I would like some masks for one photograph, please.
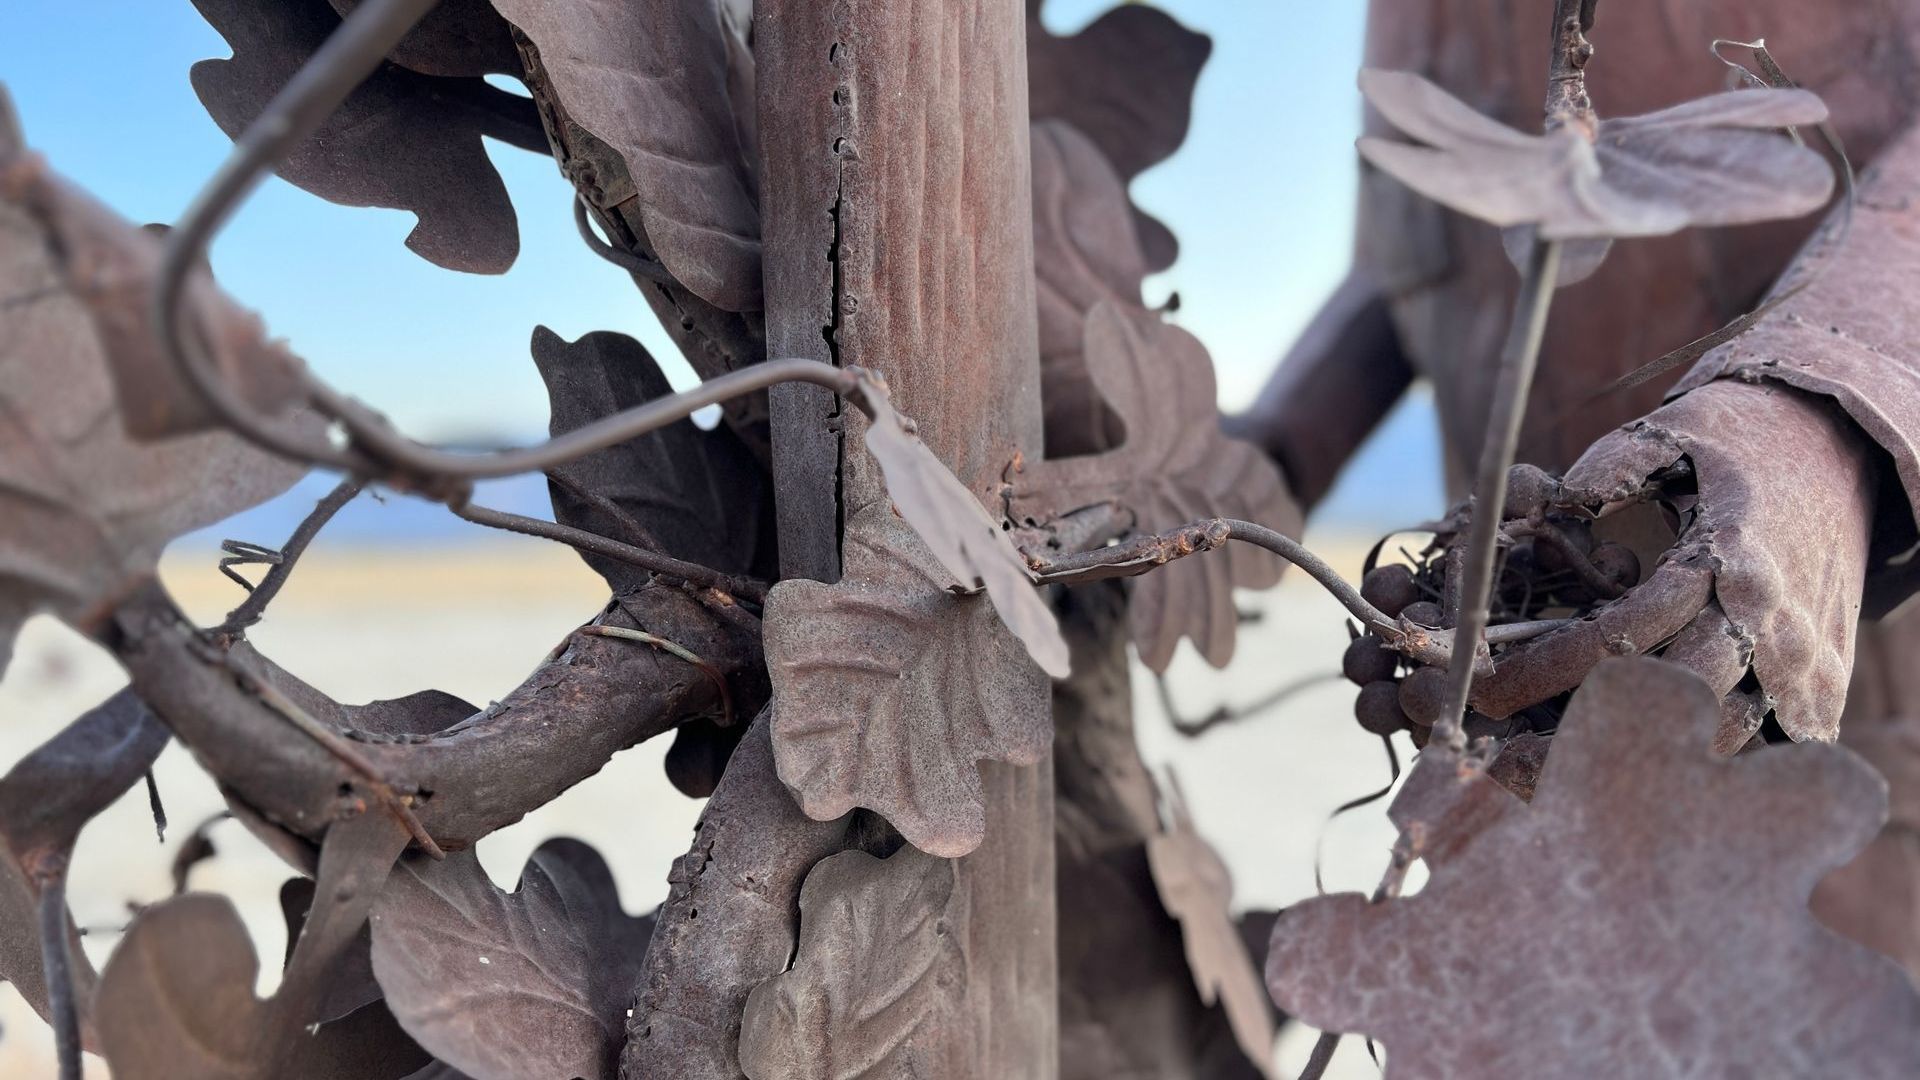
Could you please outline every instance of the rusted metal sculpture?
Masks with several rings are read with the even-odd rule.
[[[1130,203],[1126,181],[1178,148],[1209,41],[1149,7],[1124,5],[1067,38],[1045,29],[1037,0],[195,0],[235,53],[195,67],[192,82],[237,149],[165,236],[119,222],[30,155],[12,114],[0,107],[0,655],[27,614],[51,610],[113,650],[132,683],[0,779],[0,970],[53,1025],[65,1075],[92,1049],[122,1077],[1271,1077],[1272,1003],[1326,1028],[1313,1070],[1346,1029],[1380,1038],[1394,1076],[1734,1068],[1891,1077],[1920,1070],[1920,994],[1890,959],[1920,966],[1910,626],[1855,626],[1912,591],[1920,269],[1920,15],[1891,3],[1815,17],[1785,0],[1598,12],[1597,0],[1559,0],[1522,19],[1485,0],[1375,0],[1364,93],[1371,103],[1359,262],[1251,413],[1220,422],[1205,347],[1141,300],[1141,280],[1174,259],[1173,234]],[[268,168],[328,200],[414,211],[410,248],[443,267],[498,273],[514,259],[518,225],[480,136],[550,154],[572,186],[582,243],[632,280],[704,382],[674,395],[645,349],[621,334],[531,335],[553,413],[547,442],[479,455],[420,445],[315,376],[218,290],[203,259],[214,232]],[[1391,812],[1403,835],[1378,892],[1234,918],[1229,877],[1177,792],[1154,783],[1135,744],[1126,645],[1157,673],[1186,639],[1216,667],[1235,656],[1234,589],[1269,587],[1289,562],[1332,592],[1359,624],[1342,665],[1368,732],[1426,746]],[[609,585],[607,605],[485,710],[433,691],[355,707],[330,700],[246,641],[313,536],[369,482],[437,502],[468,520],[573,545]],[[99,974],[78,953],[62,890],[80,827],[142,776],[169,737],[182,741],[295,876],[282,891],[291,945],[277,993],[252,995],[259,960],[223,899],[187,894],[147,907]],[[1376,560],[1351,584],[1288,534],[1417,370],[1436,378],[1455,479],[1479,452],[1472,488],[1410,565]],[[510,894],[490,883],[470,849],[642,740],[673,732],[669,779],[709,803],[658,912],[626,913],[598,854],[569,840],[541,847]],[[167,540],[283,490],[310,466],[346,475],[283,548],[229,547],[273,569],[221,626],[195,628],[151,577]],[[535,471],[549,480],[551,522],[474,504],[475,480]],[[1790,254],[1840,177],[1841,205],[1789,268]],[[1414,859],[1434,870],[1420,897],[1396,898]],[[1828,145],[1872,165],[1858,185]],[[517,76],[531,102],[485,83]]]

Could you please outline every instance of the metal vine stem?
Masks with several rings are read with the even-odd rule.
[[[55,1035],[56,1055],[62,1080],[78,1080],[81,1076],[81,1044],[77,1004],[75,1000],[66,897],[66,867],[63,857],[59,865],[43,872],[37,910],[40,937],[43,981],[47,992],[49,1021]]]
[[[304,374],[305,388],[317,410],[338,422],[350,438],[346,448],[299,437],[255,413],[221,377],[198,336],[183,325],[181,306],[189,272],[202,258],[212,237],[275,163],[316,130],[435,4],[437,0],[370,0],[355,9],[235,142],[234,149],[167,237],[152,297],[152,315],[159,343],[183,377],[223,422],[252,442],[291,459],[367,476],[391,470],[400,481],[444,498],[457,497],[469,481],[548,470],[579,457],[653,431],[703,408],[783,382],[802,381],[824,386],[871,413],[866,395],[877,390],[860,372],[806,359],[772,359],[704,382],[700,387],[629,409],[531,447],[478,455],[452,453],[420,444],[395,431],[382,416],[318,380]]]
[[[1464,722],[1480,642],[1486,630],[1508,473],[1513,463],[1551,301],[1557,284],[1561,250],[1557,240],[1533,240],[1497,376],[1486,436],[1476,474],[1468,543],[1461,561],[1460,609],[1447,668],[1448,705],[1433,728],[1433,739],[1457,752],[1465,748]],[[1594,25],[1598,0],[1557,0],[1552,28],[1552,49],[1545,106],[1548,130],[1565,125],[1583,129],[1590,139],[1596,126],[1583,72],[1594,50],[1583,34]]]
[[[1476,476],[1468,544],[1462,562],[1461,607],[1447,668],[1448,688],[1447,707],[1434,726],[1432,739],[1457,751],[1465,748],[1464,718],[1479,646],[1487,627],[1498,540],[1509,471],[1513,463],[1526,404],[1536,370],[1547,314],[1558,277],[1560,246],[1556,241],[1534,242],[1499,369],[1487,433]]]

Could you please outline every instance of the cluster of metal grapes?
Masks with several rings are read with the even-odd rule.
[[[1584,615],[1639,582],[1641,561],[1630,548],[1618,543],[1595,540],[1590,520],[1551,508],[1558,481],[1535,467],[1520,465],[1511,472],[1489,625]],[[1410,661],[1374,634],[1362,631],[1355,636],[1341,659],[1343,675],[1360,688],[1353,710],[1362,729],[1381,737],[1408,730],[1416,746],[1422,746],[1447,705],[1447,679],[1444,669]],[[1442,606],[1447,595],[1448,551],[1465,537],[1457,514],[1411,562],[1371,566],[1362,578],[1361,596],[1387,616],[1431,628],[1450,628],[1454,616]],[[1468,711],[1467,734],[1506,737],[1526,730],[1548,730],[1558,721],[1558,708],[1536,707],[1503,721]]]

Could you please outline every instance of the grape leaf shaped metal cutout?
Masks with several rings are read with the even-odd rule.
[[[637,195],[647,242],[669,273],[702,299],[727,311],[758,311],[762,302],[759,215],[734,118],[734,109],[752,111],[755,103],[730,100],[727,42],[715,3],[705,0],[493,0],[497,10],[529,39],[554,95],[569,120],[611,148],[625,167],[631,187],[606,176],[596,177],[603,209]]]
[[[862,443],[879,466],[894,513],[912,527],[923,545],[964,590],[983,588],[1001,619],[1044,673],[1064,679],[1069,671],[1068,650],[1053,613],[1036,589],[1033,572],[1002,526],[919,437],[915,423],[893,408],[882,381],[872,372],[862,372],[860,386],[870,418]]]
[[[1123,441],[1124,429],[1093,383],[1083,351],[1086,318],[1095,303],[1105,299],[1128,305],[1141,306],[1141,284],[1148,271],[1122,180],[1091,139],[1063,120],[1035,121],[1031,129],[1035,264],[1046,457],[1057,458],[1108,450]]]
[[[1145,309],[1102,300],[1095,304],[1086,321],[1084,353],[1096,385],[1125,426],[1126,441],[1107,453],[1031,464],[1017,483],[1013,506],[1017,517],[1038,522],[1111,498],[1133,512],[1135,529],[1150,534],[1210,516],[1244,518],[1286,533],[1298,533],[1301,518],[1274,464],[1254,447],[1220,433],[1212,364],[1199,340]],[[1204,658],[1218,668],[1231,659],[1238,616],[1232,601],[1233,588],[1267,588],[1278,581],[1283,563],[1272,553],[1246,545],[1229,545],[1220,554],[1182,560],[1135,580],[1128,619],[1142,662],[1157,673],[1166,669],[1182,636],[1191,638]]]
[[[10,981],[43,1019],[49,1012],[37,908],[48,888],[63,890],[65,877],[80,830],[139,781],[166,745],[170,733],[130,690],[122,690],[81,716],[53,738],[22,759],[0,781],[0,935],[0,979]],[[67,947],[78,1024],[84,1044],[97,1049],[89,1009],[96,975],[81,948],[78,932],[70,929]]]
[[[264,1001],[253,996],[259,961],[237,912],[225,897],[191,893],[142,910],[108,961],[95,999],[101,1043],[114,1076],[123,1080],[167,1080],[188,1076],[210,1080],[341,1080],[403,1076],[430,1060],[401,1030],[383,1003],[368,1004],[339,1020],[321,1023],[335,974],[360,937],[367,913],[409,835],[391,816],[373,812],[332,825],[322,845],[315,894],[320,901],[306,919],[278,991]]]
[[[616,1075],[628,1000],[652,935],[653,918],[628,916],[621,908],[610,869],[589,845],[565,838],[547,841],[529,858],[515,893],[498,890],[470,851],[437,862],[409,857],[396,871],[372,912],[374,973],[402,1027],[439,1060],[479,1080],[599,1080]]]
[[[1111,9],[1075,35],[1061,37],[1047,30],[1039,17],[1043,0],[1028,0],[1029,115],[1036,120],[1059,119],[1088,135],[1125,182],[1173,154],[1187,136],[1193,91],[1211,51],[1211,39],[1186,28],[1164,12],[1144,4],[1128,3]],[[1149,270],[1165,270],[1177,258],[1178,241],[1163,223],[1128,204]]]
[[[1805,90],[1747,89],[1710,96],[1638,117],[1602,120],[1593,139],[1570,123],[1536,136],[1522,133],[1485,117],[1429,81],[1411,73],[1368,70],[1360,74],[1361,93],[1395,127],[1427,145],[1417,146],[1375,137],[1362,137],[1357,146],[1367,161],[1423,195],[1464,214],[1504,227],[1537,226],[1540,237],[1557,240],[1666,235],[1691,226],[1723,226],[1801,216],[1821,207],[1832,194],[1835,175],[1822,156],[1778,130],[1825,121],[1828,109],[1818,96]]]
[[[478,77],[490,74],[521,75],[521,65],[508,23],[494,10],[490,0],[440,0],[393,49],[389,57],[393,63],[425,75],[447,77]],[[331,6],[343,19],[365,0],[330,0]]]
[[[1200,997],[1208,1005],[1221,1004],[1239,1049],[1263,1076],[1273,1076],[1275,1025],[1265,998],[1263,984],[1231,913],[1232,886],[1231,873],[1209,843],[1197,831],[1176,778],[1167,787],[1168,826],[1147,841],[1147,856],[1162,905],[1180,924],[1188,966]]]
[[[1854,754],[1829,744],[1780,745],[1725,760],[1711,754],[1719,703],[1703,682],[1679,667],[1644,658],[1618,658],[1597,666],[1561,721],[1531,805],[1515,800],[1457,757],[1444,756],[1421,768],[1454,783],[1453,814],[1410,830],[1432,873],[1414,897],[1370,903],[1358,893],[1311,899],[1284,912],[1275,926],[1266,977],[1279,1006],[1318,1028],[1365,1034],[1384,1043],[1394,1078],[1476,1075],[1724,1075],[1898,1077],[1920,1072],[1920,992],[1892,962],[1817,925],[1806,905],[1816,882],[1871,840],[1886,812],[1885,784]]]
[[[116,397],[113,360],[135,365],[158,356],[152,341],[129,321],[113,324],[81,299],[100,273],[120,268],[117,255],[155,242],[68,188],[0,135],[0,296],[7,300],[0,308],[0,519],[9,523],[0,545],[0,671],[4,671],[18,625],[36,611],[49,610],[84,630],[128,589],[151,575],[161,550],[170,540],[277,495],[296,482],[304,470],[221,432],[140,444],[129,438]],[[215,332],[235,332],[238,312],[203,295],[196,311]],[[258,333],[257,323],[241,319],[240,333]]]
[[[730,573],[772,576],[772,518],[764,472],[750,450],[724,425],[706,432],[684,419],[636,439],[578,458],[548,473],[556,521]],[[593,332],[570,344],[543,326],[533,333],[532,355],[550,395],[550,434],[557,436],[612,414],[670,394],[672,389],[646,349],[631,337],[611,332]],[[645,582],[648,573],[626,563],[582,552],[583,557],[617,594]]]
[[[777,771],[810,818],[831,821],[859,805],[879,812],[919,849],[954,858],[974,850],[984,837],[985,815],[977,761],[994,760],[1029,766],[1039,761],[1051,737],[1044,672],[1032,664],[984,597],[953,595],[947,575],[916,534],[881,504],[871,505],[850,523],[845,536],[845,575],[835,586],[798,578],[775,585],[767,601],[764,640],[773,693],[771,722]]]
[[[405,245],[437,266],[476,273],[504,273],[518,254],[517,217],[504,185],[483,148],[482,135],[542,154],[549,148],[533,103],[474,78],[443,78],[388,64],[375,71],[310,138],[294,149],[277,167],[280,176],[317,196],[342,205],[383,207],[410,211],[419,219]],[[201,61],[191,68],[192,85],[211,116],[228,136],[236,138],[341,22],[326,0],[195,0],[195,7],[234,50],[231,59]]]
[[[747,998],[740,1039],[740,1063],[749,1080],[878,1080],[896,1077],[964,1077],[981,1075],[973,1047],[975,1035],[967,1023],[967,962],[963,945],[970,917],[969,897],[954,862],[908,847],[883,860],[858,851],[829,856],[810,870],[800,893],[800,937],[791,969],[755,987]]]

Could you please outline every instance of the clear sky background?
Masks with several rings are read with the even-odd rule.
[[[544,323],[570,339],[596,329],[620,330],[645,341],[680,385],[692,380],[625,274],[593,258],[578,241],[569,216],[570,190],[548,158],[488,143],[520,216],[521,254],[509,274],[489,277],[442,271],[403,248],[413,218],[406,212],[334,206],[276,179],[262,186],[213,246],[213,264],[223,286],[256,310],[324,377],[390,414],[409,434],[430,439],[533,437],[545,428],[547,399],[527,352],[532,326]],[[1365,5],[1357,0],[1163,0],[1159,5],[1214,39],[1214,53],[1198,87],[1191,136],[1178,155],[1135,181],[1136,200],[1175,229],[1183,245],[1180,260],[1149,289],[1180,291],[1178,320],[1210,346],[1217,367],[1223,406],[1248,402],[1296,334],[1346,269],[1353,226],[1358,67]],[[227,153],[231,145],[200,106],[187,79],[193,62],[231,52],[186,0],[10,0],[0,65],[31,143],[62,171],[134,221],[172,221]],[[1329,502],[1327,516],[1369,523],[1416,520],[1439,507],[1438,466],[1409,475],[1402,461],[1433,462],[1437,451],[1430,406],[1418,395],[1396,416]],[[1050,0],[1046,18],[1057,32],[1071,32],[1111,5],[1110,0]]]

